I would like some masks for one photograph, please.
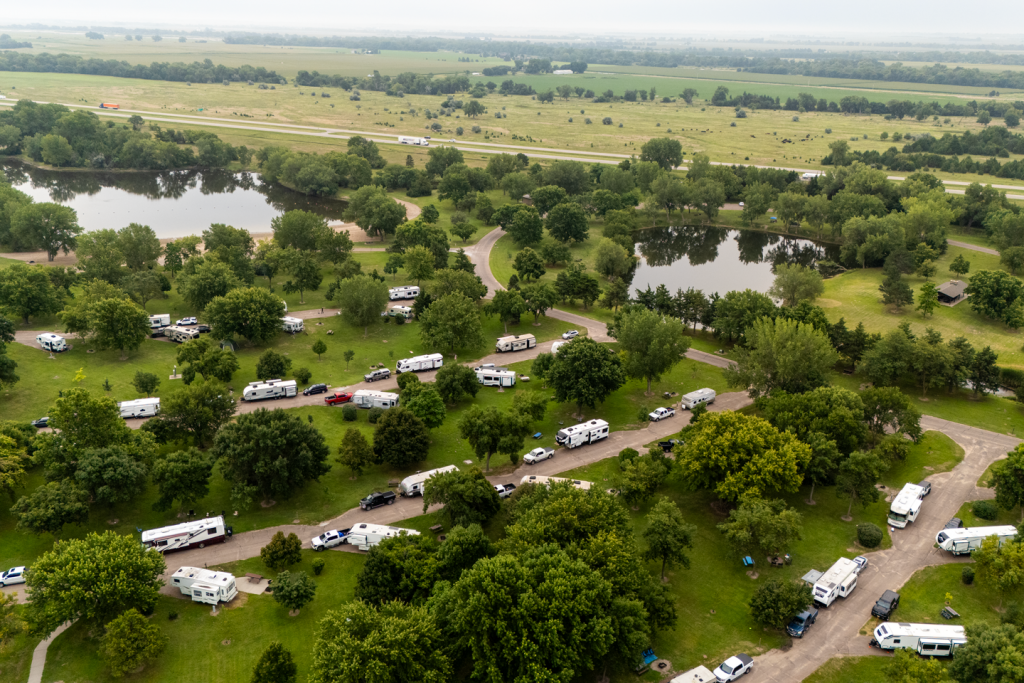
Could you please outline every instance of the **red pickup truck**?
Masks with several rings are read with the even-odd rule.
[[[331,396],[325,397],[325,404],[330,405],[341,404],[349,402],[352,398],[353,394],[350,392],[336,392]]]

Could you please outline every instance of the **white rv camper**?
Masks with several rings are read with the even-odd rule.
[[[669,683],[718,683],[718,680],[711,670],[702,665],[687,671],[673,678]]]
[[[680,405],[682,409],[691,410],[698,405],[703,404],[709,404],[713,403],[716,397],[716,392],[712,389],[706,387],[684,395],[681,400]]]
[[[172,585],[177,586],[183,595],[190,596],[193,601],[216,605],[221,602],[228,603],[238,594],[235,582],[235,578],[232,574],[193,567],[183,566],[173,573],[171,579]]]
[[[949,656],[959,647],[966,644],[967,640],[964,627],[960,625],[944,625],[886,622],[874,629],[872,644],[884,650],[911,649],[924,656]]]
[[[486,386],[511,387],[515,385],[517,376],[515,372],[502,367],[494,367],[482,366],[474,369],[478,382]]]
[[[194,547],[203,548],[207,545],[224,542],[232,535],[233,531],[231,527],[225,526],[223,516],[209,518],[143,531],[141,539],[145,548],[155,550],[164,553],[172,551],[188,549]]]
[[[67,350],[67,345],[64,338],[56,334],[50,333],[44,333],[36,336],[36,340],[44,350],[52,352],[61,352]]]
[[[552,343],[551,350],[552,355],[556,355],[561,347],[569,343],[568,341],[556,341]]]
[[[915,521],[920,512],[923,501],[924,490],[922,486],[907,483],[892,502],[887,522],[892,526],[898,528],[904,528],[911,522]]]
[[[400,144],[404,144],[420,146],[429,146],[429,141],[425,138],[421,137],[399,136],[398,140]]]
[[[395,393],[367,390],[358,390],[352,396],[351,403],[360,408],[368,408],[379,407],[385,409],[391,408],[399,405],[399,395]]]
[[[296,396],[297,392],[297,385],[295,380],[284,381],[277,379],[272,379],[265,382],[258,381],[250,383],[243,389],[242,401],[255,401],[271,399],[277,399]]]
[[[559,430],[556,435],[555,442],[570,449],[607,438],[609,434],[609,424],[605,421],[596,419]]]
[[[413,308],[406,306],[395,306],[387,310],[388,315],[391,317],[400,317],[406,319],[411,319],[413,316]]]
[[[846,558],[840,558],[833,566],[814,583],[813,590],[813,601],[827,608],[839,597],[848,597],[853,591],[857,584],[858,566],[853,560]]]
[[[389,289],[389,299],[393,301],[395,300],[414,299],[420,294],[420,288],[417,286],[403,286]]]
[[[549,486],[551,483],[568,482],[575,488],[583,490],[589,490],[592,485],[591,481],[577,480],[567,478],[553,477],[538,475],[526,475],[521,480],[521,485],[534,484]]]
[[[1015,526],[992,526],[990,527],[979,527],[944,529],[937,534],[936,542],[939,547],[956,555],[968,554],[980,548],[984,539],[993,536],[998,536],[999,546],[1013,540],[1017,534]]]
[[[458,471],[458,469],[455,465],[451,465],[411,475],[400,482],[399,489],[399,495],[409,497],[422,496],[426,481],[431,477],[437,474]]]
[[[281,318],[281,326],[283,331],[293,334],[304,331],[304,323],[302,319],[294,317],[286,316]]]
[[[534,334],[526,334],[522,335],[513,335],[497,338],[496,343],[496,353],[520,351],[535,347],[537,343]]]
[[[164,336],[175,342],[182,343],[198,338],[200,335],[199,329],[179,326],[169,326],[164,329]]]
[[[170,326],[171,322],[169,314],[158,314],[149,316],[150,326],[153,330],[154,329]]]
[[[385,539],[406,535],[421,535],[418,531],[377,524],[361,523],[351,528],[346,535],[345,542],[361,550],[366,551],[375,546]]]
[[[406,359],[399,360],[396,366],[396,373],[427,371],[437,369],[443,366],[443,357],[440,353],[435,353]]]
[[[127,419],[135,418],[152,417],[160,413],[160,398],[146,398],[122,402],[118,403],[121,417]]]

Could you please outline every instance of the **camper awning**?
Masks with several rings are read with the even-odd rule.
[[[801,580],[809,584],[813,585],[823,576],[823,572],[816,570],[811,569],[808,573],[803,576]]]

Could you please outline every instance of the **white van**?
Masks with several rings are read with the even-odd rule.
[[[304,331],[304,323],[302,319],[293,317],[286,316],[281,318],[281,326],[283,331],[293,334]]]
[[[146,398],[122,402],[118,403],[121,417],[125,419],[151,417],[158,415],[160,411],[160,398]]]
[[[265,382],[258,381],[250,383],[243,389],[242,401],[254,401],[270,399],[277,399],[289,397],[293,397],[297,395],[297,385],[295,380],[284,381],[277,379],[272,379]]]
[[[399,489],[399,495],[408,497],[422,496],[424,487],[427,480],[434,475],[458,470],[457,466],[451,465],[444,467],[435,469],[411,475],[400,482]]]
[[[36,336],[36,340],[44,350],[52,352],[61,352],[67,350],[67,345],[65,339],[57,334],[49,333],[44,333]]]
[[[420,288],[417,286],[403,286],[389,289],[389,299],[392,300],[415,299],[420,293]]]
[[[522,335],[512,335],[496,339],[496,352],[500,353],[525,350],[536,346],[536,337],[532,334],[526,334]]]
[[[709,405],[714,402],[716,396],[716,392],[709,388],[704,388],[689,393],[683,396],[680,403],[682,409],[691,410],[698,405],[703,404]]]
[[[443,357],[440,353],[435,353],[406,359],[399,360],[396,366],[396,373],[427,371],[437,369],[443,366]]]

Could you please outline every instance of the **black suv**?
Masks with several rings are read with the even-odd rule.
[[[396,498],[396,493],[389,491],[387,492],[376,492],[372,493],[360,501],[360,508],[363,510],[368,510],[385,505],[393,504]]]
[[[313,384],[303,391],[303,395],[307,396],[327,392],[328,388],[327,384],[321,383]]]
[[[899,594],[890,590],[886,590],[873,607],[871,613],[874,616],[885,620],[889,620],[893,612],[897,609],[900,598]]]

